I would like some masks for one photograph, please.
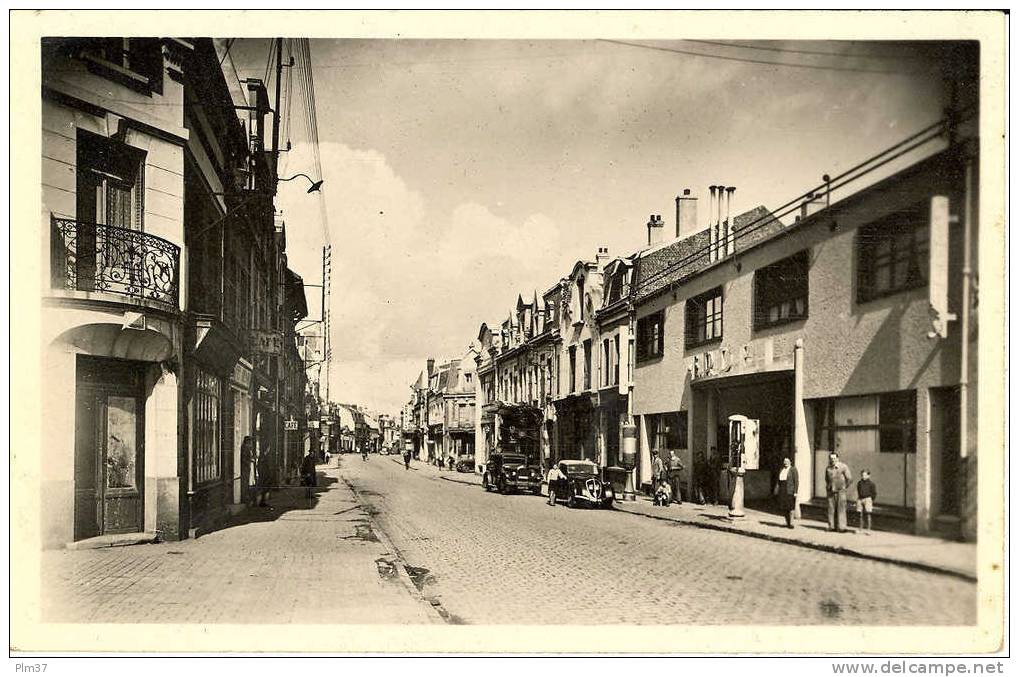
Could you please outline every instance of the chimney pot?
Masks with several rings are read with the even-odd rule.
[[[686,196],[690,195],[692,189],[686,188],[683,190],[683,195]]]

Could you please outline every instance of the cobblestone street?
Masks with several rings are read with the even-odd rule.
[[[564,506],[550,508],[540,497],[487,493],[479,487],[451,481],[416,462],[408,472],[394,457],[347,455],[340,469],[319,467],[320,486],[314,499],[306,499],[297,488],[276,494],[273,510],[248,510],[228,527],[191,541],[77,551],[50,551],[43,558],[45,621],[219,623],[325,623],[616,624],[969,624],[975,621],[975,585],[956,578],[661,521],[617,511],[572,510]]]
[[[408,564],[428,571],[420,573],[423,594],[439,601],[451,620],[467,623],[561,624],[974,624],[976,585],[955,578],[778,543],[665,522],[627,513],[551,507],[535,496],[489,494],[481,488],[447,480],[415,462],[410,472],[392,458],[374,456],[367,462],[347,456],[343,475],[373,512]]]

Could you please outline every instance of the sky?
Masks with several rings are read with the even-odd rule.
[[[440,362],[463,356],[482,323],[501,323],[518,299],[548,290],[581,259],[590,260],[602,245],[613,255],[631,254],[646,243],[646,224],[650,214],[662,214],[668,228],[674,228],[674,197],[687,187],[698,200],[701,227],[706,226],[709,184],[735,185],[734,214],[762,205],[775,208],[810,188],[939,119],[947,102],[939,61],[921,46],[856,42],[739,42],[738,46],[689,41],[623,43],[579,40],[316,40],[310,46],[323,184],[321,195],[307,195],[302,180],[282,184],[278,202],[287,223],[289,264],[310,284],[320,283],[326,217],[333,267],[330,398],[397,415],[429,356]],[[288,138],[294,148],[282,158],[281,174],[315,173],[300,93],[303,81],[295,76]],[[264,76],[269,40],[242,39],[231,45],[230,56],[240,78]],[[319,289],[308,288],[310,315],[320,317]],[[781,62],[772,65],[730,59]]]

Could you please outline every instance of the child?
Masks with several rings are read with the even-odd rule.
[[[870,535],[872,528],[872,520],[873,504],[877,496],[875,483],[870,478],[870,473],[869,469],[864,469],[861,473],[861,478],[857,484],[857,508],[860,518],[860,527],[865,535]]]
[[[659,506],[667,506],[671,503],[672,497],[671,485],[665,480],[660,480],[654,496],[654,505]]]

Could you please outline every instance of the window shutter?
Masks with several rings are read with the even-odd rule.
[[[663,355],[664,349],[664,320],[665,318],[664,311],[660,311],[657,318],[658,332],[658,340],[656,350],[656,354],[659,356]]]

